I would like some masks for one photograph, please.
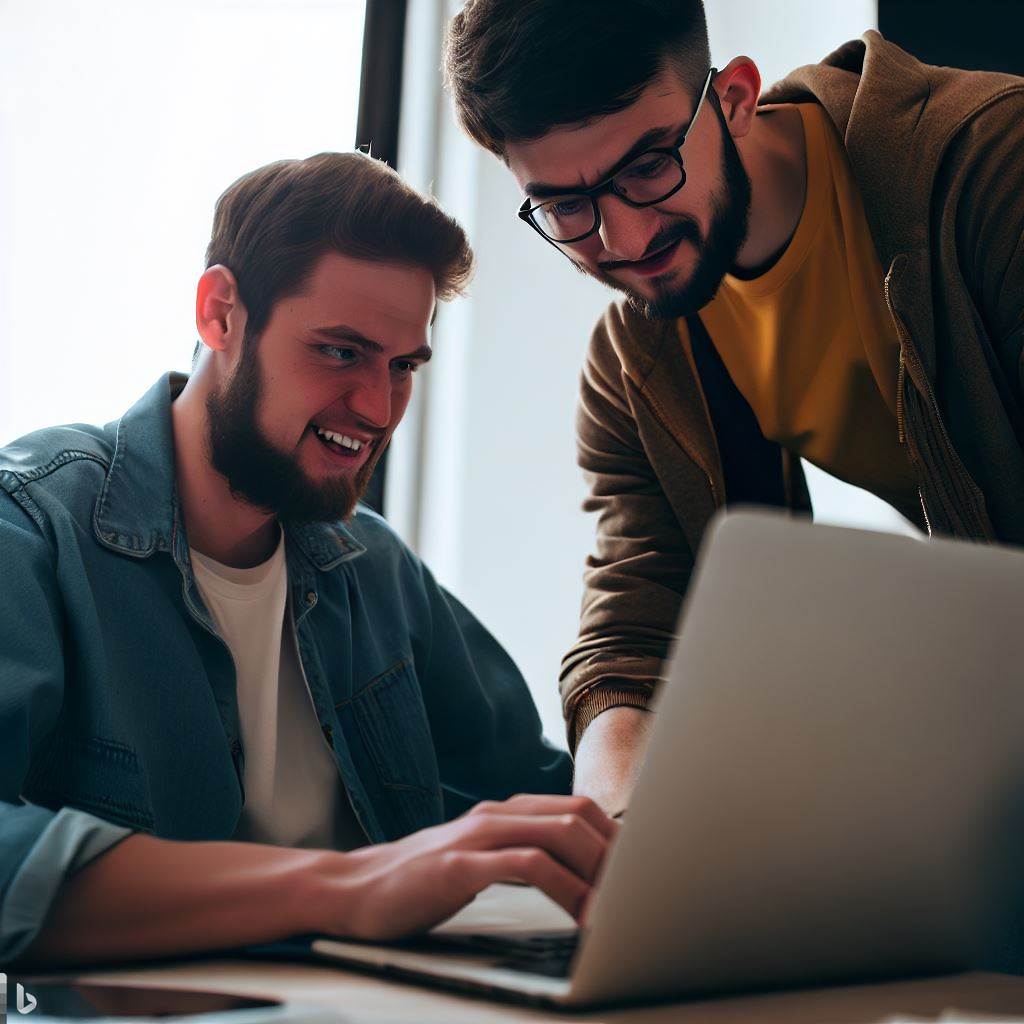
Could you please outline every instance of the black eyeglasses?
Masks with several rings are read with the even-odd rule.
[[[686,174],[680,151],[700,112],[716,70],[713,66],[708,73],[692,118],[684,131],[671,146],[651,148],[634,158],[604,181],[586,190],[566,192],[533,205],[530,197],[524,201],[517,215],[550,242],[566,244],[582,241],[600,228],[601,218],[598,199],[610,193],[630,206],[642,208],[663,202],[682,188],[686,181]]]

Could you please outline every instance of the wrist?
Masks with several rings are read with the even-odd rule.
[[[337,937],[358,935],[360,885],[359,881],[360,871],[373,847],[349,852],[326,850],[303,851],[304,859],[295,865],[289,888],[292,894],[290,917],[296,924],[295,932],[329,935]]]
[[[293,849],[288,852],[294,854],[275,887],[287,898],[283,914],[291,934],[327,933],[326,922],[330,897],[329,881],[337,872],[333,861],[343,855],[331,850],[305,850]]]
[[[627,707],[617,707],[607,710],[595,718],[583,736],[576,753],[573,792],[592,798],[608,815],[622,812],[628,805],[643,758],[652,717],[649,712]]]
[[[573,752],[577,751],[587,730],[597,718],[611,715],[616,718],[629,720],[631,716],[646,713],[651,698],[649,688],[626,687],[609,683],[596,686],[584,692],[576,703],[569,720],[571,745]],[[602,725],[607,726],[607,719]]]

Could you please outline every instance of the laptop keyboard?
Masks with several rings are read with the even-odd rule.
[[[494,966],[551,977],[565,977],[569,976],[572,959],[578,944],[578,934],[556,933],[541,933],[525,936],[517,936],[490,934],[473,934],[461,936],[444,936],[443,941],[475,952],[491,954],[502,959]]]

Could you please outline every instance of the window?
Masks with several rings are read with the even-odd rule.
[[[39,426],[72,421],[104,422],[116,417],[167,369],[188,369],[195,340],[194,299],[217,196],[239,175],[272,160],[352,147],[355,140],[365,0],[191,0],[167,5],[144,0],[14,0],[0,6],[0,346],[0,445]]]

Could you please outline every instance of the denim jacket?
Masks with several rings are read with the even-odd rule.
[[[40,430],[0,450],[0,963],[18,955],[37,933],[63,879],[134,830],[176,840],[224,840],[233,836],[244,801],[244,766],[233,662],[196,587],[175,489],[170,405],[185,378],[168,374],[118,421],[101,428],[79,425]],[[321,727],[357,816],[371,842],[385,842],[453,817],[483,798],[501,799],[520,791],[567,792],[571,783],[569,758],[546,743],[525,681],[505,651],[374,513],[361,507],[347,524],[333,522],[286,530],[288,575],[299,653]]]

